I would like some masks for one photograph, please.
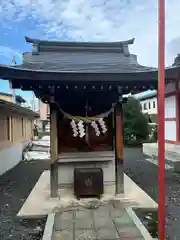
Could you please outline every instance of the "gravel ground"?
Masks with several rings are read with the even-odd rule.
[[[50,167],[48,161],[35,161],[33,162],[22,162],[9,172],[0,177],[0,240],[27,240],[38,239],[37,236],[34,237],[30,234],[34,232],[37,227],[43,228],[45,220],[22,220],[16,217],[16,215],[30,193],[41,173]],[[134,148],[134,149],[125,149],[125,171],[129,177],[130,177],[156,201],[157,201],[157,166],[145,160],[144,156],[140,150]],[[179,240],[180,238],[180,176],[176,175],[169,171],[166,171],[166,231],[167,240]]]
[[[157,181],[158,171],[158,167],[152,163],[145,160],[145,157],[140,149],[125,149],[125,171],[129,177],[130,177],[150,196],[157,202],[158,194],[157,188],[158,184]],[[168,170],[165,177],[166,199],[166,240],[179,240],[180,238],[180,181],[180,175],[176,174],[169,170]]]
[[[158,220],[157,222],[158,217],[158,213],[156,209],[149,209],[139,208],[135,208],[133,209],[138,217],[142,222],[148,230],[153,238],[157,238],[158,236]]]
[[[0,240],[25,240],[40,239],[38,235],[42,234],[43,227],[46,219],[27,220],[23,220],[15,216],[22,206],[43,171],[49,168],[49,164],[48,161],[43,161],[37,162],[21,162],[14,168],[0,177]]]

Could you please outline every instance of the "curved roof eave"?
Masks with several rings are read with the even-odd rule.
[[[35,39],[25,36],[25,39],[27,43],[38,44],[43,45],[60,46],[87,46],[85,47],[92,46],[100,46],[115,47],[125,45],[129,45],[134,43],[135,38],[134,38],[127,40],[123,41],[109,42],[81,42],[69,41],[65,41],[45,40]]]
[[[50,81],[48,80],[61,81],[67,81],[65,82],[77,81],[84,82],[82,81],[91,82],[119,82],[134,81],[139,82],[158,81],[158,70],[154,69],[142,71],[125,72],[121,72],[117,70],[113,71],[103,71],[105,70],[99,71],[68,71],[46,70],[37,70],[21,68],[17,68],[16,66],[10,66],[0,65],[0,79],[10,80],[17,79],[25,81],[32,80],[32,81],[43,80]],[[172,80],[177,78],[180,70],[180,65],[175,67],[170,67],[166,69],[166,79]]]
[[[36,69],[22,68],[21,69],[21,65],[17,65],[13,66],[14,65],[8,65],[0,64],[0,71],[3,68],[10,69],[18,71],[35,72],[52,73],[71,73],[82,74],[80,73],[99,74],[104,73],[111,74],[115,73],[120,74],[135,74],[156,72],[159,70],[155,68],[150,68],[147,70],[148,69],[143,70],[127,72],[109,71],[104,71],[104,69],[101,70],[103,71],[64,71],[50,70]]]

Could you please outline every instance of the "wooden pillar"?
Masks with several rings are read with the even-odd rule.
[[[115,115],[114,108],[115,110],[114,105],[113,103],[112,105],[112,111],[111,115],[112,121],[112,151],[116,150],[115,149]]]
[[[124,193],[124,178],[123,157],[123,147],[124,149],[123,142],[123,127],[122,108],[122,103],[118,102],[115,106],[114,110],[114,114],[115,136],[115,170],[116,188],[116,194]]]
[[[50,178],[51,197],[58,197],[58,165],[57,161],[58,157],[58,148],[57,129],[57,110],[55,105],[53,101],[53,99],[50,100],[52,100],[50,104],[50,147],[51,157]]]

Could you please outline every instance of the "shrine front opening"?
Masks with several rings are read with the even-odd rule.
[[[113,151],[113,108],[112,103],[107,101],[106,97],[107,93],[102,93],[96,90],[91,91],[81,89],[79,90],[66,92],[63,96],[60,91],[60,94],[55,95],[55,106],[57,111],[58,125],[57,123],[58,135],[58,154],[66,152],[76,152],[109,151]],[[59,95],[64,99],[57,99]],[[66,104],[60,104],[64,102]]]
[[[115,171],[122,174],[116,174],[119,176],[117,189],[116,192],[123,193],[123,146],[122,113],[122,105],[124,100],[122,96],[121,88],[116,88],[112,89],[112,86],[100,85],[96,83],[90,84],[92,83],[81,86],[82,84],[61,86],[62,90],[53,86],[50,90],[51,96],[44,101],[48,101],[50,105],[51,131],[52,148],[51,149],[52,159],[56,167],[52,169],[53,174],[52,175],[52,182],[58,183],[57,188],[70,187],[72,188],[75,181],[73,173],[74,169],[83,168],[89,168],[89,171],[93,169],[101,168],[103,175],[103,187],[105,191],[107,186],[115,187],[116,177]],[[58,179],[58,182],[54,180],[55,175]]]

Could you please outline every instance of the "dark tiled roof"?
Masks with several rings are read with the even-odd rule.
[[[24,64],[16,66],[15,68],[18,69],[26,70],[43,71],[48,72],[53,71],[61,73],[62,72],[91,73],[124,73],[152,71],[157,70],[154,68],[148,67],[137,64],[129,63],[116,63],[112,64],[108,63],[88,63],[88,61],[84,61],[84,63],[79,64],[77,58],[77,62],[70,62],[72,61],[66,62],[60,62],[60,61],[56,64],[52,64],[52,62],[45,62],[29,63],[25,62]]]
[[[23,62],[21,65],[9,66],[0,65],[0,78],[13,81],[15,88],[22,84],[26,85],[30,85],[30,82],[45,81],[51,83],[48,81],[53,81],[57,84],[69,82],[79,82],[83,83],[90,82],[109,82],[124,86],[129,85],[131,89],[133,85],[139,86],[144,84],[149,88],[156,88],[157,84],[158,73],[156,68],[149,67],[140,65],[137,60],[137,56],[129,53],[128,45],[133,43],[135,39],[112,43],[100,43],[69,42],[47,41],[28,38],[26,36],[26,41],[34,45],[32,52],[23,53]],[[180,67],[179,68],[173,67],[166,69],[166,78],[171,80],[175,79]]]
[[[65,72],[80,72],[87,73],[91,72],[102,73],[123,73],[147,71],[154,70],[154,68],[143,66],[137,63],[137,55],[130,54],[129,50],[128,45],[134,43],[134,38],[126,41],[112,42],[72,42],[52,41],[48,41],[36,39],[33,39],[26,37],[26,42],[38,45],[37,49],[33,52],[28,53],[24,53],[23,57],[23,64],[16,67],[22,69],[33,70]]]
[[[39,116],[40,115],[35,112],[27,108],[21,106],[17,104],[12,103],[4,100],[0,100],[0,108],[3,108],[13,112],[20,113],[20,114],[35,118],[38,118]]]

